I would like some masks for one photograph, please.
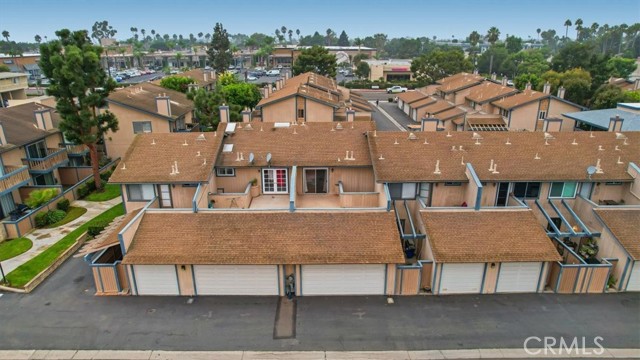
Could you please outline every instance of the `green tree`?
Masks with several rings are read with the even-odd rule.
[[[552,69],[559,72],[563,72],[573,68],[578,68],[578,67],[586,69],[589,68],[589,62],[594,49],[591,44],[584,44],[575,42],[571,42],[562,47],[558,53],[553,58],[551,64]]]
[[[532,74],[521,74],[514,78],[514,83],[516,88],[520,90],[524,90],[525,89],[527,84],[530,83],[532,89],[535,89],[542,84],[541,79],[538,75]]]
[[[549,70],[541,75],[541,81],[536,89],[543,90],[543,84],[548,82],[551,86],[550,90],[552,94],[556,94],[557,90],[561,84],[562,80],[562,74],[552,70]]]
[[[228,68],[232,61],[232,54],[230,48],[230,43],[227,31],[223,27],[222,23],[216,23],[210,45],[207,51],[210,63],[213,68],[218,74],[222,74]]]
[[[334,42],[335,37],[335,33],[332,29],[328,28],[326,31],[326,33],[325,42],[327,46],[331,46]]]
[[[340,34],[337,45],[340,46],[348,46],[350,45],[348,36],[344,30]]]
[[[10,68],[6,65],[2,64],[0,64],[0,72],[10,72]]]
[[[230,72],[227,71],[223,73],[218,75],[217,81],[218,85],[222,86],[222,87],[238,83],[238,81],[234,74]]]
[[[580,18],[578,18],[575,22],[574,24],[576,28],[576,40],[580,40],[581,37],[580,37],[582,29],[583,29],[582,24],[583,26],[583,20]]]
[[[479,56],[478,61],[478,68],[479,72],[487,74],[497,72],[500,68],[502,64],[506,59],[508,57],[508,53],[506,49],[503,45],[500,44],[492,46]]]
[[[93,24],[92,29],[91,37],[95,39],[99,45],[101,39],[113,38],[117,32],[108,22],[106,19],[102,21],[97,21]]]
[[[55,97],[57,103],[56,108],[62,119],[58,127],[69,141],[85,145],[89,148],[94,180],[98,190],[103,188],[99,170],[99,163],[97,145],[107,131],[117,132],[118,128],[118,121],[114,114],[105,109],[106,99],[115,87],[115,82],[101,69],[100,62],[101,47],[93,45],[85,30],[72,32],[66,29],[56,31],[57,39],[40,46],[41,58],[39,64],[43,72],[50,80],[50,85],[47,89],[47,94]]]
[[[357,65],[355,73],[356,76],[363,79],[368,79],[370,74],[370,67],[367,62],[361,61],[357,64]]]
[[[471,32],[469,36],[469,42],[472,47],[473,47],[477,46],[481,38],[481,35],[475,30]]]
[[[592,109],[601,109],[614,108],[618,105],[616,104],[624,101],[624,93],[622,89],[614,85],[610,84],[606,84],[598,88],[591,101],[590,105]]]
[[[160,86],[169,89],[180,92],[185,93],[189,90],[189,84],[192,84],[196,82],[192,78],[184,76],[170,76],[163,78],[160,82]]]
[[[522,50],[523,46],[523,42],[521,38],[514,36],[507,36],[506,40],[505,41],[505,46],[507,50],[510,54],[516,53]]]
[[[39,45],[40,44],[42,40],[41,36],[36,34],[34,37],[35,42]]]
[[[635,72],[637,65],[635,59],[624,58],[620,57],[613,57],[608,60],[606,64],[606,68],[609,75],[613,77],[627,79],[634,70]]]
[[[500,32],[498,28],[494,26],[489,29],[487,33],[487,41],[492,45],[494,45],[496,43],[499,38],[500,34]]]
[[[246,83],[235,83],[223,87],[222,90],[224,97],[229,104],[237,105],[243,108],[247,108],[254,109],[262,97],[257,85]]]
[[[565,99],[581,105],[587,105],[592,93],[591,91],[592,79],[588,71],[578,68],[572,69],[566,72],[562,75],[562,85],[566,90]]]
[[[464,52],[458,48],[452,48],[444,50],[436,50],[414,59],[411,65],[411,71],[415,74],[417,81],[423,81],[427,83],[432,83],[439,79],[461,72],[468,72],[473,69],[473,65],[469,59],[465,57]]]
[[[311,48],[303,49],[293,65],[292,69],[293,75],[298,75],[307,72],[311,72],[330,77],[335,78],[337,66],[336,61],[336,55],[330,54],[328,50],[320,46],[312,46]]]
[[[369,59],[369,55],[365,53],[359,53],[355,55],[352,60],[355,65],[357,66],[362,60]]]
[[[202,129],[205,130],[214,130],[219,122],[219,107],[224,103],[224,99],[219,89],[215,89],[214,91],[208,91],[202,88],[187,93],[187,97],[193,101],[194,105],[194,115],[198,120]]]
[[[567,19],[564,24],[565,28],[566,26],[565,39],[569,38],[568,37],[568,30],[571,25],[572,27],[572,21],[569,19]]]
[[[3,36],[8,43],[9,41],[10,34],[7,30],[3,30],[2,33],[2,38]]]

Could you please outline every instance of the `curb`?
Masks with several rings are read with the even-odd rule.
[[[285,351],[281,352],[257,351],[153,351],[149,350],[137,351],[115,350],[0,350],[0,360],[67,359],[77,359],[100,360],[109,359],[132,360],[170,360],[195,359],[242,360],[282,359],[319,360],[408,360],[489,358],[498,359],[543,358],[558,359],[582,357],[619,358],[636,359],[640,358],[640,348],[630,349],[581,348],[559,349],[549,349],[545,354],[545,349],[529,349],[529,353],[519,347],[515,349],[484,349],[450,350],[398,351]]]

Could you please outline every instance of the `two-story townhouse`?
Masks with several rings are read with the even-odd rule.
[[[0,107],[9,107],[9,100],[18,100],[27,99],[26,90],[28,86],[28,75],[21,73],[2,72],[0,75]]]
[[[265,97],[258,103],[256,107],[260,114],[261,122],[324,122],[357,120],[367,121],[371,120],[372,107],[362,96],[348,89],[337,86],[335,80],[313,73],[305,73],[288,79],[283,78],[276,81],[276,91],[272,92],[270,85],[265,88]]]
[[[460,73],[439,80],[440,85],[437,89],[437,94],[443,99],[457,105],[465,104],[467,94],[471,91],[471,88],[480,84],[486,80],[481,76],[476,74]]]
[[[493,112],[501,115],[509,129],[517,130],[540,131],[574,131],[575,125],[575,121],[570,117],[564,115],[565,113],[586,110],[586,108],[564,99],[564,88],[559,88],[557,97],[550,94],[550,85],[546,83],[542,92],[530,90],[530,86],[521,93],[502,98],[491,103],[494,107]]]
[[[194,124],[193,111],[193,102],[187,98],[185,94],[171,90],[149,83],[144,83],[117,90],[110,94],[107,100],[108,110],[118,118],[118,132],[108,132],[103,136],[107,155],[112,158],[122,157],[130,146],[136,134],[149,132],[156,133],[185,132],[197,130],[197,124]]]
[[[494,106],[491,102],[507,98],[518,93],[518,90],[512,87],[497,84],[491,81],[486,81],[472,88],[465,98],[467,106],[475,111],[479,111],[490,114],[494,112]]]
[[[411,110],[412,108],[411,104],[418,102],[422,100],[429,99],[427,95],[423,93],[419,90],[415,90],[413,91],[409,91],[401,93],[396,97],[397,104],[398,108],[404,112],[412,118],[412,114]]]

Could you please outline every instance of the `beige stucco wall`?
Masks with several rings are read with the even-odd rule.
[[[621,185],[607,185],[603,182],[599,182],[594,184],[592,191],[592,195],[591,200],[597,204],[603,200],[612,200],[618,202],[623,199],[624,199],[628,196],[624,196],[629,193],[630,183],[624,183]],[[628,205],[625,201],[625,205]]]
[[[463,183],[459,186],[445,186],[444,183],[439,183],[432,185],[431,202],[431,207],[457,207],[461,205],[465,200],[465,196],[466,190],[468,184]]]
[[[601,236],[597,241],[599,248],[597,256],[599,259],[606,258],[614,258],[619,260],[615,265],[611,273],[616,278],[616,288],[619,284],[626,265],[629,262],[628,257],[629,256],[618,241],[614,237],[607,227],[602,230]],[[626,272],[628,277],[630,269]],[[632,264],[628,264],[629,268]]]
[[[193,198],[198,187],[185,187],[181,184],[176,184],[175,187],[170,185],[171,190],[172,204],[173,208],[187,208],[191,209],[193,206]],[[201,189],[201,191],[207,191],[202,189]]]
[[[214,170],[215,186],[211,192],[217,193],[217,189],[224,189],[224,193],[239,193],[244,192],[248,184],[251,180],[256,179],[260,188],[262,179],[261,168],[257,167],[245,167],[241,168],[235,168],[235,176],[231,177],[217,176]]]
[[[490,207],[495,206],[496,196],[497,191],[498,187],[498,183],[494,182],[488,182],[483,184],[483,191],[481,201],[481,206],[485,207],[486,206]]]
[[[516,130],[525,129],[531,131],[535,131],[538,114],[539,103],[540,102],[536,101],[511,110],[511,115],[509,128]]]
[[[152,132],[159,133],[170,133],[170,120],[131,109],[111,103],[109,106],[109,110],[114,113],[118,120],[119,130],[115,133],[108,131],[104,137],[108,156],[114,159],[118,157],[123,157],[135,137],[133,130],[133,121],[151,121]]]
[[[330,122],[334,120],[333,116],[334,112],[333,108],[327,105],[323,104],[308,99],[307,98],[305,102],[306,106],[306,122]]]
[[[291,122],[296,120],[296,101],[294,97],[288,99],[268,104],[262,107],[262,122]]]
[[[550,102],[547,117],[558,117],[563,119],[561,131],[574,131],[575,121],[569,118],[562,115],[563,113],[567,113],[580,111],[580,108],[552,98]]]

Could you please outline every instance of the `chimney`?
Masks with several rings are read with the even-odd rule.
[[[270,91],[270,85],[265,85],[263,89],[263,96],[266,100],[269,96]]]
[[[497,77],[497,75],[495,72],[491,74],[491,80],[496,81]]]
[[[639,90],[640,88],[640,78],[639,78],[635,80],[633,90]]]
[[[562,119],[546,118],[543,121],[543,128],[545,132],[561,132],[563,123]]]
[[[230,122],[229,115],[229,107],[223,104],[223,105],[219,107],[220,115],[220,122],[224,122],[226,123]]]
[[[188,84],[188,90],[189,92],[197,90],[199,88],[198,84],[197,84],[191,83],[193,84]]]
[[[2,146],[7,145],[7,141],[4,130],[2,123],[1,121],[0,123],[0,146]]]
[[[478,70],[476,67],[473,72],[474,75],[478,75]]]
[[[618,114],[614,117],[610,118],[610,121],[608,131],[614,132],[618,132],[622,131],[622,125],[624,121],[624,119],[620,118]]]
[[[509,77],[505,76],[502,79],[502,86],[507,86],[508,78]]]
[[[544,85],[543,89],[543,93],[549,95],[551,90],[551,84],[547,81]]]
[[[249,109],[245,107],[245,108],[242,112],[242,122],[246,123],[251,122],[252,118],[252,114],[250,110]]]
[[[532,88],[532,84],[529,82],[528,81],[525,87],[525,90],[529,90],[529,92]]]
[[[53,126],[51,114],[51,109],[47,108],[40,108],[36,110],[35,109],[34,113],[36,121],[37,127],[42,130],[49,130],[53,129]]]
[[[355,119],[355,111],[351,109],[347,109],[346,113],[346,117],[348,122],[353,122]]]
[[[216,78],[217,78],[214,70],[210,70],[210,76],[211,80],[214,80],[215,82]]]
[[[290,74],[289,72],[285,72],[285,82],[290,78]]]
[[[170,99],[166,94],[163,94],[156,97],[156,102],[157,110],[158,114],[170,117],[171,116],[171,112]]]
[[[565,93],[565,88],[562,86],[561,85],[558,89],[557,97],[563,99],[564,99]]]
[[[281,88],[281,83],[279,78],[278,81],[277,79],[275,83],[276,87],[276,90],[280,90]]]

